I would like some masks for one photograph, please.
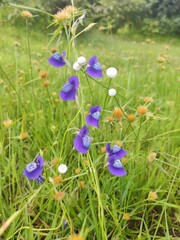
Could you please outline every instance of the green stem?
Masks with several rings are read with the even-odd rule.
[[[104,102],[103,109],[104,110],[107,100],[108,96],[108,92],[107,91],[106,97]],[[110,78],[109,81],[107,89],[109,90],[111,84],[112,78]]]

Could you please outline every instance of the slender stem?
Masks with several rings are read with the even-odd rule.
[[[88,82],[89,88],[91,93],[92,99],[93,101],[94,97],[93,92],[88,78],[86,74],[85,74],[87,82]]]
[[[104,110],[107,100],[108,96],[108,92],[107,91],[106,97],[104,102],[103,109]],[[108,91],[109,89],[111,84],[112,78],[110,78],[109,80],[108,87]]]

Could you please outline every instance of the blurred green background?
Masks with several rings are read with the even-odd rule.
[[[139,33],[145,35],[180,35],[180,0],[108,0],[74,0],[75,7],[80,7],[87,10],[87,22],[98,22],[98,26],[99,30],[103,30],[109,32],[118,33],[124,35]],[[16,8],[9,7],[9,3],[18,4],[31,7],[40,9],[53,14],[57,12],[58,8],[62,8],[72,3],[70,0],[30,0],[26,1],[20,0],[14,0],[10,1],[6,0],[1,0],[1,21],[9,21],[12,23],[21,24],[22,19],[17,14],[18,9]],[[44,14],[37,13],[36,24],[41,24],[41,28],[46,27],[50,20],[48,16]]]

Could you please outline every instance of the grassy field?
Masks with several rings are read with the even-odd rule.
[[[180,44],[170,39],[166,40],[143,39],[138,41],[122,38],[118,36],[110,36],[96,31],[86,33],[76,41],[76,50],[70,49],[67,57],[72,64],[80,54],[88,59],[96,54],[103,67],[103,79],[87,79],[82,71],[78,72],[67,66],[57,69],[49,65],[47,60],[51,55],[51,49],[55,48],[60,52],[67,49],[67,43],[64,39],[47,47],[51,36],[34,30],[31,26],[28,33],[26,28],[16,28],[5,23],[1,27],[0,48],[0,132],[0,172],[1,176],[0,187],[1,198],[0,199],[1,239],[19,239],[32,240],[36,239],[59,240],[67,239],[71,234],[71,240],[81,240],[85,238],[89,240],[114,240],[135,239],[142,240],[165,239],[179,239],[180,205],[179,185],[180,151]],[[99,129],[90,127],[90,135],[93,139],[87,154],[80,154],[73,147],[73,140],[77,133],[85,124],[85,117],[88,113],[90,106],[100,105],[102,109]],[[127,152],[127,156],[122,160],[124,167],[128,173],[125,177],[116,177],[110,174],[107,168],[107,157],[104,149],[107,143],[122,145]],[[77,74],[80,80],[79,101],[80,108],[74,101],[65,102],[57,96],[68,77]],[[23,174],[26,165],[34,159],[39,152],[45,160],[43,175],[45,181],[39,185],[33,180],[28,180]],[[109,87],[109,80],[105,73],[107,67],[115,66],[118,70],[118,76],[112,80]],[[59,177],[58,167],[61,162],[68,166],[68,171]],[[113,112],[117,106],[123,109],[124,115],[118,120]],[[114,88],[118,91],[115,97],[108,97],[105,105],[108,88]],[[139,114],[137,110],[139,106],[146,106],[148,110],[145,114]],[[131,114],[137,118],[132,122],[127,118]],[[42,72],[47,72],[47,77],[42,79]],[[57,199],[58,192],[63,199]]]

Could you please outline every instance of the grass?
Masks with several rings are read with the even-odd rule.
[[[180,94],[179,90],[180,80],[180,49],[178,43],[148,40],[138,41],[123,39],[118,36],[109,36],[99,32],[86,33],[76,41],[77,52],[84,55],[87,59],[96,54],[103,66],[104,76],[102,80],[89,79],[93,94],[89,90],[87,80],[82,72],[77,73],[81,82],[79,94],[80,108],[72,101],[67,102],[59,101],[58,94],[68,77],[76,73],[69,67],[55,69],[48,64],[47,60],[51,53],[50,49],[58,46],[54,44],[46,48],[51,37],[29,28],[29,45],[27,28],[18,28],[5,24],[1,26],[3,34],[0,40],[0,48],[1,52],[0,61],[0,119],[1,123],[0,130],[0,170],[1,177],[0,186],[0,217],[2,224],[10,217],[9,225],[1,227],[2,239],[48,239],[66,239],[71,233],[80,231],[90,239],[105,240],[144,239],[179,239],[179,217],[180,211],[179,180],[180,120],[179,116],[180,102]],[[108,97],[105,107],[101,113],[100,129],[90,128],[90,135],[94,137],[92,144],[87,155],[78,154],[73,148],[73,140],[77,132],[84,124],[84,117],[89,110],[90,106],[97,105],[103,106],[106,98],[109,81],[105,74],[105,69],[111,66],[118,68],[118,76],[112,80],[110,87],[118,90],[115,98]],[[102,148],[109,142],[113,144],[118,141],[122,141],[123,147],[128,153],[123,162],[128,175],[118,178],[110,174],[107,169],[107,158]],[[30,181],[23,176],[23,172],[27,163],[32,162],[39,151],[43,156],[45,163],[43,174],[45,180],[42,185],[37,185],[34,181]],[[112,115],[114,108],[120,106],[126,114],[136,114],[136,120],[130,123],[125,116],[119,122],[115,119],[110,123],[106,118]],[[48,178],[58,176],[57,166],[61,163],[65,163],[68,167],[68,172],[62,176],[62,182],[57,185],[53,185]],[[137,113],[137,108],[141,105],[147,105],[149,112],[142,116]],[[47,72],[50,85],[46,87],[42,84],[45,79],[39,78],[42,71]],[[65,191],[65,197],[60,201],[53,199],[56,191]],[[4,128],[3,122],[8,119],[13,119],[12,127]],[[156,160],[150,162],[146,159],[151,152],[156,152]],[[148,196],[151,191],[157,193],[158,198],[154,200],[149,200]],[[66,49],[66,42],[63,38],[58,47],[60,51]],[[76,60],[77,54],[72,51],[68,58],[72,62]],[[143,102],[146,96],[153,97],[153,102]],[[163,63],[157,63],[158,56],[163,56]],[[21,136],[25,131],[29,136],[23,140]],[[129,213],[130,219],[125,219],[124,213]],[[67,227],[63,226],[67,221]]]

